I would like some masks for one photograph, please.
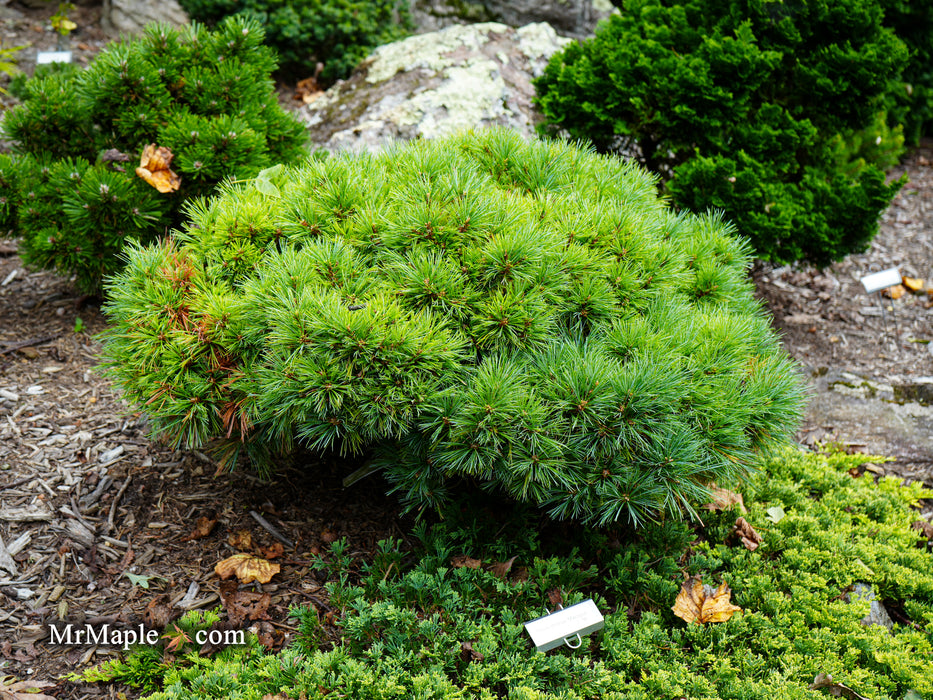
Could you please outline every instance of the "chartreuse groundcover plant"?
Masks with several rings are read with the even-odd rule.
[[[528,509],[498,518],[481,505],[465,513],[454,508],[444,524],[415,529],[420,544],[407,553],[395,542],[384,542],[371,562],[355,561],[338,540],[315,567],[331,571],[326,588],[331,606],[339,610],[331,627],[310,604],[292,610],[300,625],[297,641],[277,655],[267,655],[255,640],[206,659],[189,645],[167,666],[159,648],[141,648],[126,659],[108,662],[83,674],[89,680],[119,680],[144,689],[152,700],[187,698],[352,698],[359,700],[394,698],[564,700],[656,700],[664,697],[697,700],[828,700],[831,689],[809,688],[821,673],[861,696],[875,700],[913,700],[933,697],[933,555],[911,524],[917,517],[912,505],[931,494],[916,483],[906,488],[893,479],[852,478],[847,470],[865,460],[865,455],[814,455],[787,448],[744,485],[747,519],[764,540],[752,553],[730,537],[738,511],[704,514],[704,526],[672,521],[615,545],[605,533],[574,528],[560,537],[540,538],[542,525]],[[556,594],[567,605],[592,597],[606,618],[603,631],[584,638],[579,651],[563,647],[544,654],[534,651],[521,624],[543,614]],[[727,583],[741,612],[722,624],[686,624],[670,610],[686,575],[700,576],[707,584]],[[869,584],[895,618],[893,629],[861,623],[870,608],[866,599],[845,599],[856,583]],[[488,570],[452,566],[464,553],[488,563],[517,556],[509,576],[501,579]],[[190,613],[181,624],[191,631],[214,623],[216,613]]]
[[[218,197],[191,205],[188,225],[169,242],[130,250],[128,267],[107,284],[110,329],[102,335],[109,372],[127,399],[147,413],[154,432],[178,446],[211,446],[228,466],[244,453],[260,469],[295,447],[370,454],[408,506],[437,507],[466,481],[548,509],[554,518],[605,524],[688,514],[713,480],[729,484],[748,472],[760,451],[778,443],[796,423],[802,402],[799,378],[752,295],[745,273],[750,249],[721,218],[673,213],[656,195],[654,178],[637,166],[572,145],[525,141],[512,131],[497,130],[438,141],[399,145],[379,155],[343,155],[293,168],[271,168],[253,182],[227,185]]]
[[[130,241],[151,242],[178,223],[180,206],[190,197],[207,194],[224,178],[251,177],[273,163],[299,161],[305,154],[306,133],[300,123],[278,105],[270,76],[277,63],[273,52],[263,44],[263,29],[256,23],[233,17],[211,32],[196,24],[181,30],[161,25],[150,26],[140,39],[108,45],[86,70],[62,70],[31,80],[24,87],[24,103],[4,115],[3,135],[13,143],[13,156],[0,156],[0,226],[21,236],[20,253],[27,265],[76,275],[78,287],[88,293],[98,292],[102,278],[120,266],[119,250]],[[167,167],[180,178],[180,185],[160,191],[139,177],[135,171],[149,143],[170,151]]]
[[[543,75],[535,81],[538,103],[548,123],[547,130],[590,141],[602,150],[627,150],[666,179],[665,187],[676,205],[694,211],[721,210],[752,243],[757,257],[779,263],[805,259],[824,265],[865,248],[877,230],[878,219],[902,183],[886,183],[884,171],[869,159],[898,151],[901,133],[886,130],[884,109],[893,100],[891,89],[906,90],[899,77],[908,60],[908,48],[885,24],[885,6],[910,4],[878,0],[626,0],[590,40],[572,43],[553,56]],[[867,128],[885,147],[852,152],[845,146]],[[915,12],[904,9],[907,17],[919,19],[930,3],[920,0]]]

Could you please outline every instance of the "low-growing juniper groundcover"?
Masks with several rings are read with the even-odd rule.
[[[757,453],[784,438],[798,420],[803,395],[796,372],[762,313],[745,273],[750,260],[747,243],[716,215],[676,214],[657,198],[654,178],[636,165],[564,143],[528,142],[508,131],[496,130],[439,141],[398,145],[378,155],[344,155],[265,171],[253,182],[227,185],[218,197],[191,205],[188,225],[169,242],[131,250],[127,269],[109,281],[107,311],[114,325],[104,334],[109,371],[126,396],[149,415],[154,432],[181,446],[210,446],[228,466],[244,455],[261,469],[297,446],[370,454],[408,506],[438,506],[467,480],[547,508],[551,516],[601,524],[689,512],[711,482],[730,483],[754,465]]]

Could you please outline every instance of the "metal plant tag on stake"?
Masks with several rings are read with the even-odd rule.
[[[590,634],[604,627],[604,619],[591,598],[567,608],[563,608],[523,624],[538,652],[544,652],[565,644],[574,650],[582,644],[582,636]]]
[[[890,268],[885,270],[862,277],[861,282],[869,295],[897,285],[901,284],[902,278],[898,268]],[[895,339],[899,340],[899,332],[894,304],[892,299],[892,312],[895,329]],[[882,299],[880,304],[885,333],[887,332],[885,308],[885,304]]]

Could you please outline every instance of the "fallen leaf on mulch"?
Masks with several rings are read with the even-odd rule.
[[[843,696],[851,700],[870,700],[862,695],[842,684],[833,682],[831,674],[820,673],[814,678],[814,682],[809,687],[810,690],[816,690],[825,688],[829,690],[831,695],[838,697]]]
[[[171,607],[167,604],[167,600],[166,596],[162,595],[151,600],[142,614],[143,622],[147,628],[164,629],[172,619],[174,615]]]
[[[12,643],[8,641],[4,641],[0,646],[0,654],[7,659],[26,664],[33,662],[38,654],[33,644],[29,644],[24,648],[13,650]]]
[[[163,194],[178,191],[182,179],[174,172],[170,168],[174,155],[168,147],[158,147],[155,143],[146,145],[141,156],[139,167],[135,169],[135,174]]]
[[[280,566],[263,559],[247,554],[237,554],[220,561],[215,567],[215,572],[223,580],[235,575],[241,583],[248,583],[254,581],[261,583],[268,583],[272,577],[280,572]]]
[[[451,558],[451,565],[455,568],[461,568],[478,569],[482,564],[481,560],[475,559],[465,555],[459,555]]]
[[[733,535],[739,538],[742,545],[750,551],[755,551],[763,540],[761,536],[743,517],[739,517],[736,521],[733,530]]]
[[[200,516],[197,521],[194,529],[187,535],[179,540],[182,542],[205,538],[211,533],[217,522],[217,518],[211,518],[207,516]]]
[[[337,540],[338,536],[332,531],[328,529],[324,529],[321,534],[321,540],[327,544],[331,544]]]
[[[248,551],[253,549],[253,544],[251,532],[247,530],[238,530],[228,535],[227,542],[235,548],[241,551]]]
[[[747,510],[743,503],[743,495],[712,485],[711,490],[712,502],[704,505],[703,507],[711,511],[722,511],[737,505],[739,506],[741,513],[746,514]]]
[[[0,699],[5,700],[55,700],[55,697],[44,694],[38,691],[47,688],[54,687],[56,684],[45,681],[17,681],[11,677],[3,677],[0,681]]]
[[[280,557],[284,554],[284,546],[279,542],[274,542],[273,544],[267,547],[260,547],[259,551],[262,556],[267,559],[272,559]]]
[[[728,620],[737,612],[742,612],[741,608],[730,603],[731,591],[724,582],[714,591],[711,586],[703,584],[700,577],[695,576],[687,579],[683,584],[672,609],[675,614],[689,623],[695,622],[701,624],[712,622],[724,622]]]
[[[923,279],[906,277],[902,277],[902,284],[908,291],[913,292],[919,292],[923,289],[924,283]]]
[[[228,620],[237,628],[248,620],[253,621],[261,619],[269,619],[267,611],[271,603],[271,595],[267,593],[258,593],[239,590],[237,581],[222,581],[219,587],[219,592],[223,606],[227,613]]]
[[[901,298],[906,292],[906,288],[902,285],[896,285],[883,290],[882,294],[894,300]]]

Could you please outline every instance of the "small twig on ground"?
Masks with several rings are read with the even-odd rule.
[[[29,482],[35,479],[35,476],[28,476],[30,477],[23,478],[8,484],[0,486],[0,491],[14,488]]]
[[[22,348],[41,345],[55,340],[65,334],[63,332],[52,335],[36,338],[12,344],[0,350],[0,356],[4,355]]]
[[[115,496],[110,508],[107,523],[107,531],[110,532],[115,528],[114,521],[116,509],[124,494],[132,478],[132,473],[126,477],[126,479]]]
[[[255,511],[251,509],[250,514],[257,522],[261,526],[266,530],[277,540],[287,547],[294,549],[294,544],[284,536],[259,514]]]

